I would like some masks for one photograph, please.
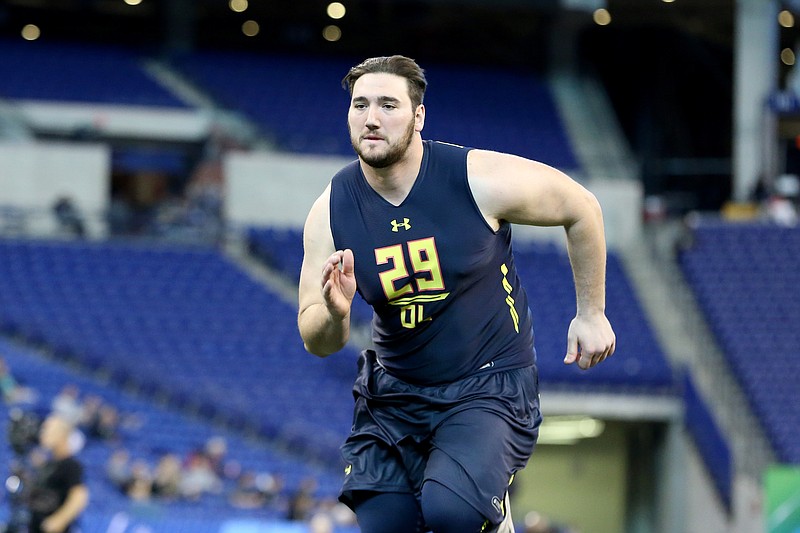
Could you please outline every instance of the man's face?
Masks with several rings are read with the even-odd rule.
[[[46,449],[52,449],[57,446],[60,442],[68,437],[69,431],[68,425],[62,420],[56,417],[47,417],[41,427],[39,437],[41,446]]]
[[[360,158],[367,164],[376,168],[385,168],[402,159],[415,133],[421,131],[424,123],[424,107],[420,105],[414,110],[408,92],[408,85],[405,78],[392,74],[375,73],[362,75],[354,84],[348,118],[348,126],[350,133],[352,146]]]

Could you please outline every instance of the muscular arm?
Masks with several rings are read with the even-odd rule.
[[[329,208],[330,189],[328,188],[315,202],[307,218],[304,230],[304,256],[300,276],[298,326],[306,350],[315,355],[323,357],[340,350],[348,341],[350,332],[350,308],[355,292],[354,262],[351,250],[335,251],[330,225]]]
[[[46,533],[60,533],[81,514],[88,504],[89,500],[89,491],[85,485],[81,484],[72,487],[69,491],[67,497],[61,507],[43,521],[42,528]]]
[[[577,314],[570,326],[565,363],[577,362],[581,368],[590,368],[613,353],[615,346],[614,333],[605,316],[605,283],[606,249],[601,209],[595,197],[582,186],[561,172],[546,165],[511,155],[477,150],[469,153],[468,170],[470,184],[477,203],[488,223],[497,229],[502,221],[520,224],[542,226],[564,226],[566,233],[568,250],[574,278],[577,300]]]

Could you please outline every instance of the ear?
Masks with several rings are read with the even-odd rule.
[[[423,104],[419,104],[415,112],[415,126],[414,128],[416,132],[420,132],[423,130],[425,121],[425,108]]]

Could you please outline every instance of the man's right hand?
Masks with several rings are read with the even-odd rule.
[[[356,281],[354,271],[354,256],[350,249],[335,252],[326,260],[322,273],[322,293],[326,306],[332,317],[339,319],[346,317],[349,313],[356,290]]]

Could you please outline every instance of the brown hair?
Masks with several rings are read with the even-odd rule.
[[[414,108],[423,103],[427,82],[423,71],[413,59],[400,55],[377,57],[370,58],[351,68],[342,81],[342,86],[352,94],[353,88],[356,81],[365,74],[374,73],[385,73],[399,75],[407,80],[410,99]]]

